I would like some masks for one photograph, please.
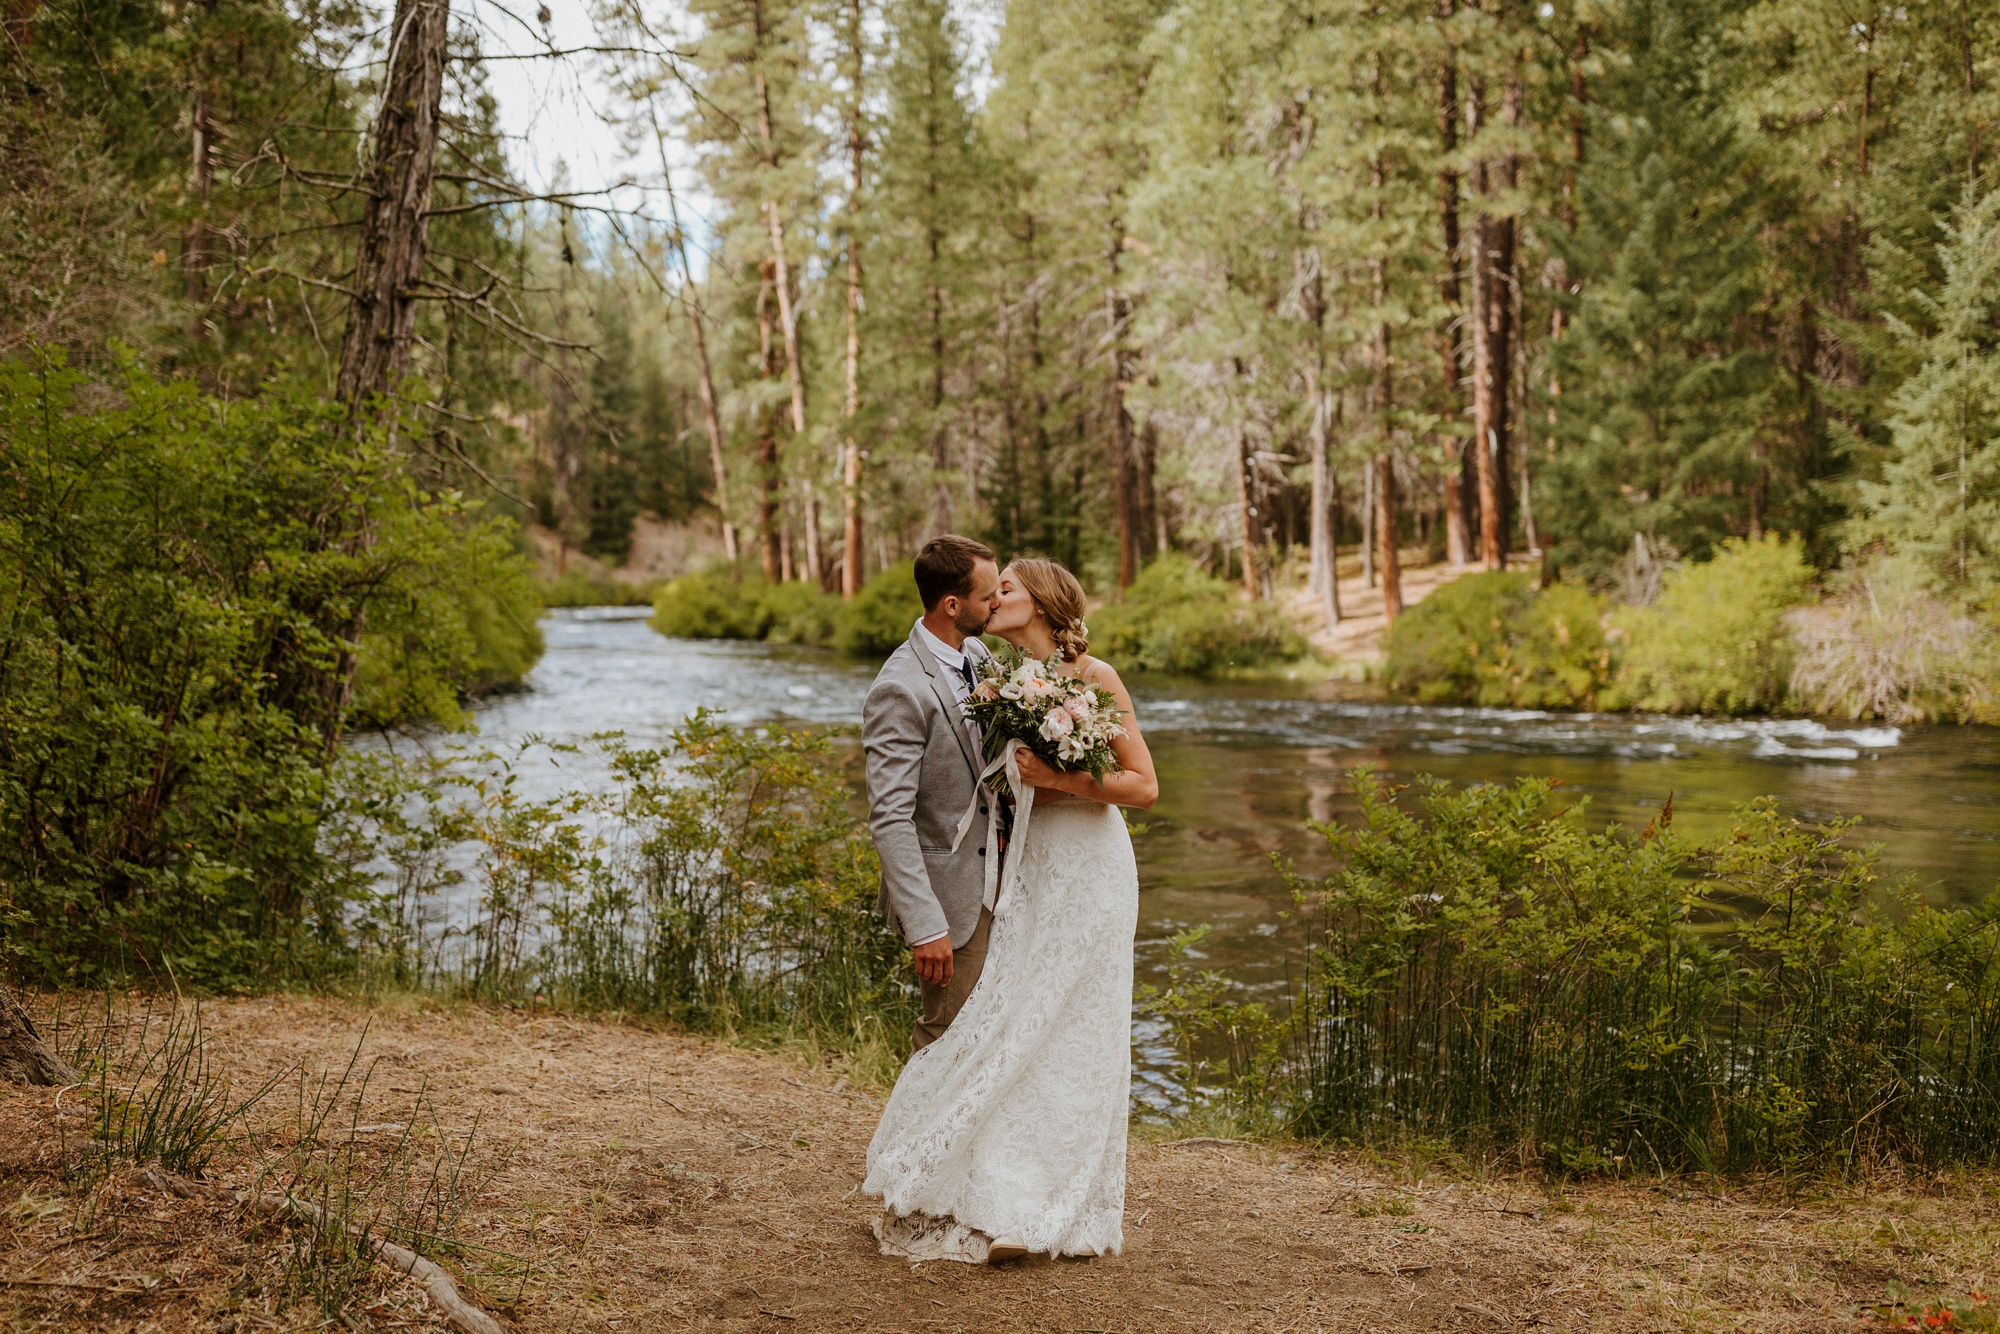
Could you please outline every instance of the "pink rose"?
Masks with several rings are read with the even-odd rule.
[[[1059,741],[1071,733],[1074,723],[1068,712],[1063,709],[1057,709],[1050,712],[1043,721],[1039,730],[1042,737],[1052,742]]]
[[[1093,703],[1084,696],[1078,695],[1067,700],[1062,707],[1076,723],[1082,723],[1088,720],[1093,711]]]

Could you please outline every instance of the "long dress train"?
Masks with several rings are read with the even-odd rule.
[[[989,1238],[1014,1233],[1035,1253],[1113,1254],[1121,1248],[1130,1088],[1130,1011],[1138,881],[1129,834],[1118,809],[1095,802],[1064,802],[1035,808],[1010,885],[995,907],[988,954],[979,982],[946,1033],[912,1057],[893,1091],[868,1152],[864,1190],[885,1203],[875,1229],[885,1255],[984,1262]]]

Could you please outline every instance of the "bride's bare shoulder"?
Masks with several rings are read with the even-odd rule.
[[[1080,665],[1082,678],[1094,684],[1116,691],[1122,687],[1122,682],[1116,670],[1107,662],[1092,655],[1085,655]]]

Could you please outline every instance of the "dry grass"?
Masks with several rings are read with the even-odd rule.
[[[364,1123],[401,1121],[426,1081],[446,1125],[479,1125],[475,1151],[491,1173],[460,1234],[533,1265],[520,1289],[464,1268],[488,1303],[525,1330],[1332,1330],[1821,1331],[1870,1328],[1869,1310],[1902,1284],[1914,1292],[1982,1288],[2000,1267],[1991,1180],[1788,1194],[1775,1184],[1714,1194],[1686,1183],[1589,1185],[1558,1192],[1447,1166],[1232,1144],[1134,1141],[1124,1255],[985,1270],[905,1265],[876,1257],[865,1228],[870,1208],[853,1192],[880,1100],[801,1060],[629,1025],[465,1007],[366,1009],[343,1002],[272,998],[205,1008],[211,1055],[239,1081],[264,1078],[296,1062],[339,1069],[367,1023],[364,1058],[379,1061],[357,1114]],[[95,1286],[0,1286],[0,1319],[8,1329],[212,1331],[319,1327],[317,1307],[278,1305],[284,1237],[215,1205],[153,1197],[127,1173],[80,1197],[58,1177],[53,1093],[0,1087],[0,1277]],[[347,1313],[349,1328],[438,1329],[417,1290],[378,1270]],[[219,1154],[211,1176],[247,1181],[249,1144]]]

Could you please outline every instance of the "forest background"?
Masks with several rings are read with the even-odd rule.
[[[1383,593],[1390,687],[1422,699],[1559,707],[1822,711],[1905,721],[1991,718],[2000,674],[1999,5],[1635,0],[1588,4],[1013,0],[977,58],[943,0],[696,0],[674,12],[600,3],[588,46],[507,52],[601,79],[627,144],[660,168],[613,190],[528,184],[501,129],[478,10],[421,0],[393,7],[241,0],[9,0],[0,33],[0,963],[35,982],[240,989],[335,977],[794,1029],[893,1061],[910,996],[903,955],[871,910],[873,863],[822,739],[685,724],[658,752],[610,746],[615,791],[528,801],[504,756],[478,773],[375,763],[340,744],[356,728],[462,725],[468,698],[526,676],[545,599],[613,593],[538,582],[527,536],[615,565],[644,517],[713,530],[724,564],[659,591],[660,622],[690,633],[789,634],[879,649],[908,631],[910,553],[946,528],[1065,560],[1110,604],[1092,620],[1121,664],[1210,669],[1299,651],[1278,595],[1338,620],[1342,545]],[[1402,1016],[1456,1013],[1460,980],[1512,1015],[1509,987],[1563,977],[1510,1073],[1418,1070],[1451,1134],[1512,1136],[1560,1164],[1624,1162],[1637,1127],[1676,1122],[1692,1163],[1957,1156],[1996,1142],[1985,1029],[2000,976],[1979,924],[1915,910],[1884,920],[1868,859],[1759,806],[1716,848],[1593,833],[1530,785],[1427,795],[1428,824],[1374,799],[1335,879],[1296,887],[1325,925],[1299,1005],[1282,1021],[1183,965],[1149,1002],[1187,1035],[1189,1076],[1223,1050],[1233,1097],[1339,1134],[1396,1121],[1371,1089]],[[447,964],[419,909],[469,881],[477,911]],[[1548,1062],[1593,1025],[1640,1036],[1629,1053],[1582,1074]],[[1402,610],[1399,571],[1410,560],[1483,569]],[[1383,1002],[1375,943],[1430,991],[1411,1009]],[[1781,1069],[1696,1040],[1726,1029]]]

